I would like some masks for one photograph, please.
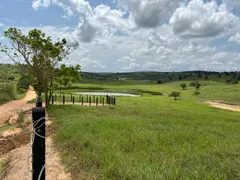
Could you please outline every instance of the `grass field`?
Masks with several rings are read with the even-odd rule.
[[[151,93],[142,92],[143,97],[117,97],[117,106],[95,107],[85,107],[68,105],[64,106],[51,106],[48,112],[51,117],[56,117],[54,124],[57,128],[57,133],[55,137],[55,142],[57,149],[60,149],[62,160],[65,166],[71,173],[74,179],[192,179],[240,179],[240,113],[210,107],[199,101],[205,99],[220,100],[240,104],[239,85],[226,85],[222,83],[204,81],[201,90],[201,96],[197,97],[193,96],[194,89],[189,87],[185,90],[181,90],[178,82],[170,83],[161,85],[137,84],[116,84],[112,83],[104,84],[74,84],[78,87],[63,91],[67,93],[82,90],[90,91],[97,87],[101,88],[99,91],[131,91],[135,89],[151,92],[159,92],[167,94],[175,90],[182,93],[181,100],[174,101],[167,96],[152,95]]]

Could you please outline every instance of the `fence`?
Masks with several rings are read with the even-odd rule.
[[[112,105],[116,105],[116,97],[112,97],[107,95],[108,96],[97,96],[95,95],[91,96],[87,95],[83,96],[84,95],[75,96],[71,94],[62,94],[62,96],[57,96],[56,94],[51,97],[51,103],[54,104],[64,104],[62,105],[69,104],[73,104],[85,106],[99,106]]]

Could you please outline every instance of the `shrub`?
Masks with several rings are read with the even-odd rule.
[[[176,98],[179,97],[181,96],[181,93],[179,92],[174,91],[168,96],[170,97],[174,97],[174,100],[178,99]]]
[[[195,91],[193,95],[197,96],[201,94],[200,93],[199,91]]]
[[[8,101],[17,99],[17,93],[16,86],[12,84],[4,84],[0,86],[0,104],[4,103]]]
[[[187,86],[186,83],[183,83],[179,85],[181,86],[183,90],[185,90]]]

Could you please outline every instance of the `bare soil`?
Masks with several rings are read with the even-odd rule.
[[[233,111],[235,111],[240,112],[240,106],[232,105],[221,102],[208,101],[204,102],[213,107],[215,107],[228,110]]]
[[[32,178],[31,174],[32,174],[31,164],[32,162],[31,155],[32,157],[32,150],[30,146],[31,130],[32,125],[31,122],[31,110],[33,106],[34,108],[34,103],[28,104],[27,102],[37,97],[33,88],[31,86],[28,92],[27,91],[26,97],[22,100],[13,101],[6,104],[0,106],[0,127],[7,123],[14,123],[18,120],[18,115],[20,112],[24,112],[23,122],[21,122],[21,126],[14,129],[8,129],[1,133],[0,140],[0,160],[6,158],[10,160],[9,164],[5,168],[4,174],[0,174],[0,179],[11,180],[19,180],[17,179],[31,180]],[[56,131],[51,125],[51,121],[46,121],[46,178],[48,180],[66,180],[71,179],[70,176],[64,169],[60,162],[60,157],[57,151],[53,148],[53,144],[51,136]]]
[[[32,162],[31,155],[31,148],[29,144],[26,145],[21,147],[17,149],[16,149],[9,154],[7,155],[14,161],[11,161],[10,166],[4,180],[20,180],[18,179],[31,180],[32,178],[32,169],[31,160]],[[45,165],[46,171],[46,179],[49,180],[66,180],[70,179],[70,174],[66,173],[64,169],[60,164],[60,160],[59,155],[53,147],[52,139],[49,137],[47,138],[46,139],[46,167]]]
[[[36,98],[36,94],[32,86],[31,88],[31,85],[24,99],[20,100],[11,101],[7,103],[0,106],[0,127],[4,125],[4,123],[8,122],[11,123],[15,123],[18,118],[18,114],[22,111],[28,111],[35,106],[33,105],[35,104],[28,104],[27,102],[35,98]]]

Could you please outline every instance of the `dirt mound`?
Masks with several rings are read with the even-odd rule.
[[[28,144],[30,141],[30,136],[31,136],[30,132],[23,132],[25,133],[21,133],[17,135],[13,135],[5,137],[0,137],[0,155],[2,155],[11,151],[22,146],[23,145]]]
[[[20,147],[29,143],[31,138],[31,132],[21,132],[21,133],[13,135],[12,135],[5,137],[0,137],[0,156],[9,152]],[[53,134],[55,130],[54,128],[49,126],[49,127],[46,128],[46,135],[47,137]]]

